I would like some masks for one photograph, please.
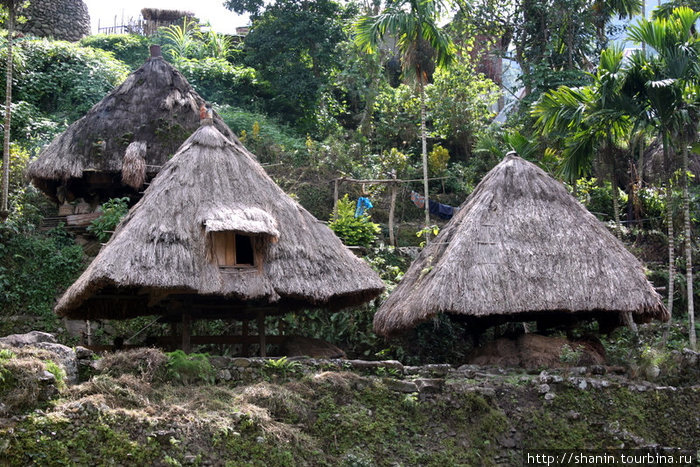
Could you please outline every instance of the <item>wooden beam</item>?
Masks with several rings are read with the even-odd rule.
[[[191,336],[190,341],[192,345],[215,344],[233,345],[238,344],[249,345],[259,343],[261,339],[259,335],[238,336],[240,335],[211,335],[207,336],[199,335]],[[155,340],[160,344],[176,344],[181,341],[181,336],[160,336]],[[266,344],[273,344],[278,345],[284,343],[288,336],[270,335],[264,337]]]
[[[396,184],[412,182],[419,182],[425,179],[369,179],[365,180],[348,178],[338,178],[333,181],[356,183],[375,184]],[[448,177],[437,177],[433,178],[429,178],[428,180],[442,180],[450,178]]]

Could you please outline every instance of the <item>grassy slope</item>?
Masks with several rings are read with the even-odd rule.
[[[692,448],[700,437],[699,421],[689,408],[700,406],[700,387],[637,389],[641,386],[616,377],[567,377],[542,380],[540,376],[522,373],[452,372],[436,381],[442,386],[433,392],[405,393],[394,391],[402,377],[393,371],[359,375],[328,364],[327,371],[292,368],[253,368],[249,382],[180,385],[140,373],[119,375],[109,370],[78,386],[66,388],[47,402],[25,405],[0,422],[0,465],[124,464],[129,465],[347,465],[512,465],[520,463],[523,448],[631,448],[648,444]],[[546,402],[541,386],[547,380],[555,399]],[[579,387],[585,378],[588,387]]]

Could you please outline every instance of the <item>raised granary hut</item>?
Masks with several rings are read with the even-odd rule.
[[[59,315],[75,319],[125,319],[143,315],[161,315],[163,319],[182,322],[182,346],[189,347],[188,324],[193,319],[216,318],[242,320],[263,319],[265,315],[280,314],[301,308],[322,308],[336,310],[363,303],[379,296],[384,284],[373,270],[341,243],[332,231],[281,190],[237,139],[224,136],[208,118],[203,124],[182,146],[151,183],[143,197],[124,218],[109,241],[86,270],[61,298],[54,309]]]
[[[159,46],[152,46],[150,59],[98,103],[83,117],[69,126],[65,132],[55,138],[29,167],[28,174],[35,186],[59,204],[61,216],[73,214],[71,209],[80,198],[94,210],[99,204],[110,198],[128,196],[137,200],[143,185],[153,178],[184,141],[198,128],[200,120],[200,108],[204,101],[189,84],[182,74],[165,61],[161,55]],[[233,134],[220,117],[215,114],[214,125],[228,138],[234,138]]]
[[[564,186],[535,165],[515,155],[509,155],[487,174],[436,238],[427,245],[374,317],[374,331],[383,335],[398,334],[442,312],[479,328],[510,321],[537,321],[541,323],[566,323],[576,319],[596,319],[607,326],[614,326],[630,314],[637,323],[656,319],[666,321],[669,316],[658,295],[645,276],[642,265],[606,227],[569,194]]]

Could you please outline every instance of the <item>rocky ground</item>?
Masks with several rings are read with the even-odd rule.
[[[630,377],[624,367],[594,366],[523,370],[471,365],[430,365],[412,368],[395,361],[233,358],[166,354],[154,349],[129,350],[98,357],[85,349],[61,346],[42,333],[0,339],[0,465],[329,465],[361,466],[382,465],[522,465],[524,449],[649,449],[656,453],[678,448],[696,450],[700,433],[699,354],[688,351],[676,353],[674,368],[663,369],[654,381]]]

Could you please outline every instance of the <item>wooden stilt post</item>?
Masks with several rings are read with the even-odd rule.
[[[638,329],[636,323],[635,323],[631,312],[623,312],[623,319],[625,323],[635,335],[638,335]]]
[[[391,195],[389,217],[389,222],[388,226],[389,230],[389,241],[390,245],[396,247],[397,245],[394,232],[395,202],[396,204],[397,190],[397,183],[390,184]],[[394,171],[391,178],[396,179],[396,174]]]
[[[92,331],[91,322],[90,320],[86,320],[86,331],[87,345],[92,345]]]
[[[188,309],[183,312],[182,319],[182,348],[183,352],[187,353],[191,353],[191,326],[192,322],[191,317],[191,311],[192,310]]]
[[[246,339],[244,338],[248,337],[249,333],[249,321],[245,319],[242,323],[242,336],[244,337],[241,352],[242,350],[242,354],[245,358],[249,356],[249,344],[248,344]]]
[[[265,311],[259,310],[257,318],[257,325],[259,337],[260,351],[260,357],[266,357],[266,350],[265,327]]]
[[[333,213],[333,217],[337,216],[337,211],[339,192],[339,180],[336,178],[334,181],[334,198]]]

